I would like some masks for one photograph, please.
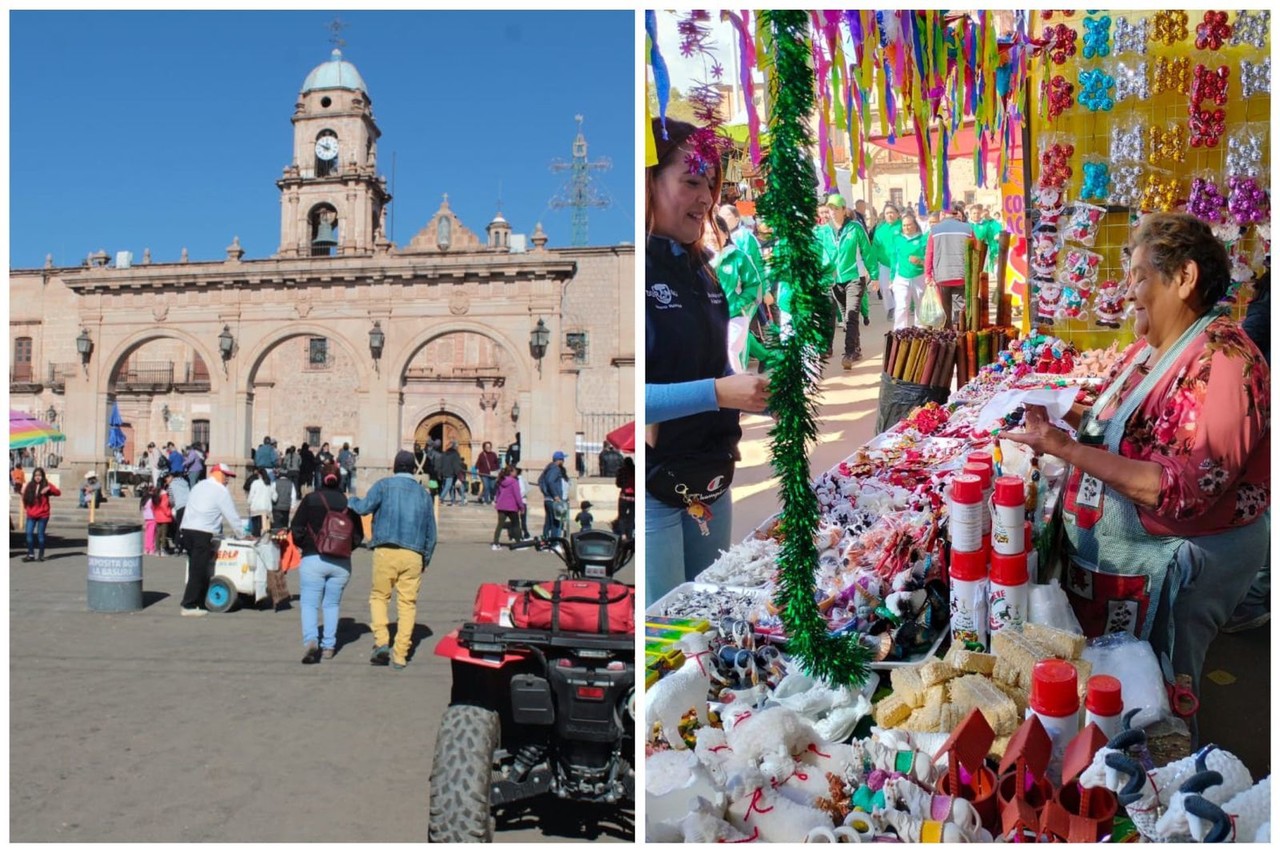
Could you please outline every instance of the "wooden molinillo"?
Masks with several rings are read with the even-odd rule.
[[[956,340],[956,332],[913,327],[887,333],[883,366],[886,373],[896,380],[940,387],[949,387]]]

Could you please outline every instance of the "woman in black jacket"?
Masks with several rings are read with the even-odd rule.
[[[316,469],[316,458],[308,444],[304,442],[301,446],[299,453],[300,461],[298,489],[301,495],[303,489],[313,489]]]
[[[314,664],[333,657],[336,652],[336,631],[342,594],[350,580],[351,566],[350,551],[361,543],[363,531],[361,517],[348,507],[346,496],[339,490],[340,474],[336,464],[330,463],[321,470],[321,488],[302,499],[291,525],[293,540],[303,555],[299,569],[301,622],[305,653],[301,663]],[[328,538],[325,519],[330,512],[343,514],[348,522],[349,534],[348,541],[337,543],[346,547],[348,556],[320,552],[316,540]],[[318,610],[323,610],[324,634],[319,639]]]

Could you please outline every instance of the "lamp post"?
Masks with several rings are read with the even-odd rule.
[[[224,376],[228,374],[228,362],[233,354],[235,346],[235,340],[229,328],[229,325],[225,325],[218,337],[219,351],[223,362],[224,370]]]
[[[540,317],[530,336],[530,354],[538,363],[539,376],[541,376],[541,368],[542,360],[546,354],[550,338],[550,333],[543,319]]]
[[[381,330],[380,321],[375,320],[369,334],[369,344],[370,350],[375,366],[375,372],[378,372],[378,367],[385,345],[385,333]]]
[[[518,423],[520,412],[520,407],[518,401],[512,404],[510,415],[513,424]]]
[[[89,335],[87,328],[82,328],[82,331],[76,339],[77,350],[80,355],[86,376],[88,375],[87,370],[94,347],[93,342]]]
[[[51,425],[55,425],[57,418],[57,410],[52,406],[50,406],[46,413],[46,420]]]
[[[169,424],[171,416],[171,411],[168,405],[164,404],[161,412],[164,423],[167,429]]]

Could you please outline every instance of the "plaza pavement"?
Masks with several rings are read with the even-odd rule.
[[[117,614],[89,612],[86,603],[86,513],[65,497],[55,502],[47,561],[23,564],[18,536],[12,538],[10,555],[10,840],[17,842],[311,842],[410,842],[427,840],[429,781],[437,724],[449,700],[450,662],[431,653],[441,636],[469,617],[477,585],[484,581],[555,577],[562,564],[551,554],[489,550],[494,510],[478,506],[443,510],[442,535],[419,596],[414,655],[403,672],[370,665],[369,593],[372,553],[359,548],[353,558],[353,578],[343,597],[336,658],[313,666],[303,666],[296,573],[289,574],[293,608],[277,613],[248,608],[196,618],[179,616],[185,561],[182,557],[144,557],[144,610]],[[499,823],[495,841],[620,841],[633,839],[632,815],[545,800]],[[619,578],[633,583],[634,567],[628,566]],[[599,507],[597,520],[614,517]],[[110,503],[138,506],[133,498]]]

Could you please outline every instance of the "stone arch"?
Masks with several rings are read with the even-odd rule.
[[[254,380],[262,364],[275,348],[286,341],[303,336],[323,337],[336,342],[345,350],[355,366],[359,380],[355,391],[359,393],[368,390],[369,384],[368,368],[363,363],[359,350],[343,335],[334,329],[317,324],[307,323],[294,323],[281,327],[273,328],[270,333],[255,345],[247,360],[247,368],[244,374],[244,386],[242,390],[251,392]]]
[[[451,334],[472,333],[488,338],[511,357],[514,375],[510,378],[518,391],[531,388],[533,376],[529,363],[522,356],[520,346],[501,330],[476,322],[454,318],[446,325],[438,325],[421,331],[415,335],[393,355],[384,358],[384,363],[395,366],[395,370],[386,370],[388,382],[394,383],[387,390],[393,393],[398,392],[404,381],[405,374],[420,351],[434,341]]]
[[[216,396],[224,380],[219,380],[215,366],[221,361],[216,353],[209,351],[202,341],[190,333],[175,329],[161,327],[143,330],[130,334],[112,350],[111,354],[100,362],[100,369],[105,368],[105,374],[101,375],[97,386],[110,394],[113,390],[112,381],[120,366],[135,352],[146,344],[155,340],[166,339],[178,340],[188,345],[203,361],[208,369],[210,385],[210,395]]]
[[[413,443],[423,442],[425,448],[425,438],[439,437],[443,439],[441,449],[447,449],[449,440],[457,440],[462,454],[468,465],[472,462],[470,450],[473,437],[470,421],[453,409],[442,411],[426,411],[415,416],[410,422],[415,423]],[[431,435],[439,431],[439,436]]]

